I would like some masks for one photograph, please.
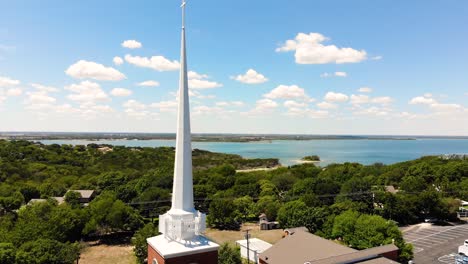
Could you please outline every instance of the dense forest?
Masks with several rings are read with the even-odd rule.
[[[310,163],[264,171],[240,172],[235,170],[259,167],[275,167],[278,163],[278,159],[244,159],[239,156],[193,150],[194,178],[194,192],[197,209],[208,213],[208,223],[211,227],[221,229],[238,229],[243,222],[258,221],[258,214],[265,213],[270,220],[277,220],[282,227],[306,226],[310,232],[359,249],[395,242],[400,249],[401,261],[411,259],[411,246],[404,242],[398,226],[415,223],[431,218],[447,221],[456,220],[460,199],[468,199],[468,159],[425,157],[415,160],[391,165],[375,164],[367,166],[355,163],[332,164],[322,168]],[[0,263],[71,263],[79,257],[80,247],[78,241],[121,232],[134,233],[135,253],[141,262],[146,254],[145,237],[157,234],[157,216],[167,210],[170,205],[174,156],[174,148],[132,148],[91,144],[87,146],[47,145],[25,141],[12,141],[0,140]],[[76,194],[67,190],[95,190],[98,195],[88,206],[82,206]],[[53,197],[65,197],[65,203],[59,204]],[[49,199],[44,202],[28,203],[31,199]],[[398,192],[390,191],[387,186],[393,186]]]

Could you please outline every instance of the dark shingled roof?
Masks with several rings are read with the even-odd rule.
[[[315,264],[355,263],[380,264],[389,264],[398,263],[380,256],[381,254],[398,250],[396,246],[392,244],[368,249],[359,251],[337,243],[320,237],[298,228],[293,231],[290,235],[279,241],[269,249],[260,254],[259,258],[269,264],[285,264],[283,263],[300,264],[306,263]]]

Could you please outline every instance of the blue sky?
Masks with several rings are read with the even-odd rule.
[[[468,1],[376,1],[372,0],[340,1],[311,1],[293,0],[255,1],[239,0],[235,1],[193,0],[188,2],[187,19],[188,62],[191,72],[191,88],[192,126],[194,132],[231,133],[370,134],[468,135]],[[175,112],[180,44],[180,2],[176,0],[156,1],[10,1],[0,0],[0,131],[95,131],[118,132],[175,132]]]

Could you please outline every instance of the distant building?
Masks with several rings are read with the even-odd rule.
[[[320,237],[298,228],[294,229],[285,230],[286,236],[271,247],[259,255],[259,264],[282,264],[286,263],[323,264],[346,263],[386,264],[395,264],[398,257],[398,248],[392,244],[359,251]]]
[[[96,196],[96,192],[93,190],[70,190],[67,192],[75,192],[79,193],[81,197],[80,198],[79,200],[81,204],[87,204],[92,201],[95,197]]]
[[[249,260],[255,263],[259,263],[259,254],[263,252],[272,246],[273,245],[257,238],[251,238],[253,239],[249,239],[249,244],[247,249],[247,240],[240,240],[236,241],[236,244],[240,246],[241,256],[246,259],[247,259],[247,254],[249,259]],[[249,252],[249,254],[246,253]]]
[[[385,191],[393,194],[395,194],[399,191],[392,185],[388,186],[385,186]]]
[[[31,199],[27,204],[27,205],[31,205],[35,203],[46,202],[47,202],[47,199]],[[50,198],[56,200],[59,205],[64,203],[65,202],[63,197],[52,197]]]
[[[260,230],[267,230],[278,229],[279,227],[279,223],[275,221],[269,221],[266,215],[267,214],[262,213],[259,217],[259,222]]]

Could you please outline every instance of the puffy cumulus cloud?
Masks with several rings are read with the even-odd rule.
[[[152,112],[149,110],[150,106],[146,105],[145,104],[133,99],[126,101],[123,105],[125,114],[130,117],[132,117],[138,119],[144,119],[148,118],[157,119],[159,118],[159,113]]]
[[[221,87],[224,86],[220,83],[214,81],[199,79],[189,79],[189,87],[192,89],[208,89]]]
[[[347,95],[340,93],[331,92],[327,92],[327,93],[324,98],[326,102],[344,102],[348,101],[349,97]]]
[[[125,75],[117,70],[111,67],[106,67],[103,65],[91,61],[81,60],[73,64],[64,72],[68,75],[74,78],[79,79],[91,79],[105,81],[117,81],[121,80],[126,79]]]
[[[66,97],[73,101],[77,101],[83,103],[88,103],[100,101],[105,101],[110,100],[108,96],[101,88],[99,84],[92,82],[88,81],[84,81],[78,84],[73,84],[65,87],[65,91],[66,90],[73,92]]]
[[[232,101],[228,102],[226,101],[222,101],[220,102],[216,102],[216,104],[215,105],[219,107],[227,107],[231,106],[238,107],[244,106],[244,102],[240,101]]]
[[[270,99],[261,99],[256,101],[256,106],[253,112],[260,113],[267,112],[273,110],[278,107],[278,103]]]
[[[26,93],[27,97],[25,103],[28,104],[34,105],[37,104],[39,105],[44,104],[51,104],[56,102],[57,101],[56,98],[50,96],[46,93],[42,92],[38,91],[40,92],[28,92]]]
[[[30,85],[37,90],[43,92],[49,93],[50,92],[58,92],[59,90],[60,89],[50,86],[46,86],[41,84],[33,83]]]
[[[121,65],[125,62],[124,61],[121,57],[117,56],[116,55],[113,59],[113,63],[116,65]]]
[[[188,78],[191,79],[205,79],[209,78],[209,76],[205,74],[200,74],[194,71],[189,71],[188,74]]]
[[[18,80],[12,79],[8,77],[4,77],[0,76],[0,88],[6,88],[15,86],[20,84],[20,81]]]
[[[409,104],[423,104],[430,105],[436,103],[435,99],[421,96],[417,96],[419,97],[415,97],[410,100]]]
[[[156,87],[160,85],[160,83],[156,81],[152,80],[146,80],[148,81],[144,81],[137,84],[137,86],[148,87]]]
[[[334,77],[347,77],[347,73],[345,72],[335,72],[333,73],[323,73],[319,76],[323,78]]]
[[[322,64],[335,63],[339,64],[346,63],[355,63],[363,61],[367,59],[367,54],[365,50],[357,50],[348,47],[340,48],[334,45],[325,45],[322,43],[330,39],[319,33],[311,33],[307,34],[303,33],[299,33],[294,40],[287,40],[283,45],[276,49],[277,52],[284,52],[295,51],[295,61],[299,64]]]
[[[362,87],[358,89],[358,92],[365,93],[370,93],[374,90],[372,88],[368,87]]]
[[[365,95],[356,95],[352,94],[350,98],[351,105],[352,104],[357,105],[362,104],[369,103],[370,99],[369,96]]]
[[[319,107],[321,109],[334,109],[338,108],[338,105],[324,101],[324,102],[317,103],[317,107]]]
[[[283,105],[287,108],[302,108],[307,106],[307,104],[303,102],[299,102],[291,100],[286,100],[288,101],[285,101]]]
[[[372,98],[371,102],[376,104],[380,104],[385,105],[392,103],[394,101],[393,98],[386,96],[382,97],[378,97]]]
[[[259,73],[253,69],[249,69],[245,74],[232,77],[231,78],[242,83],[249,84],[259,84],[267,82],[269,80],[264,75]]]
[[[118,97],[126,97],[131,95],[132,93],[132,91],[128,89],[122,88],[114,88],[113,90],[112,88],[111,95]]]
[[[137,49],[142,47],[142,44],[139,42],[135,40],[126,40],[121,43],[121,45],[122,47],[132,49]]]
[[[264,94],[264,97],[270,99],[295,99],[304,100],[309,99],[304,89],[296,85],[286,86],[288,85],[279,85],[279,86],[273,89],[273,90],[266,94]]]
[[[149,58],[148,57],[132,56],[128,54],[126,55],[125,56],[125,61],[138,67],[149,68],[158,71],[162,72],[165,71],[172,71],[179,70],[180,66],[180,64],[177,60],[171,61],[162,56],[153,56]]]
[[[194,71],[189,71],[188,74],[189,89],[209,89],[221,87],[224,85],[215,81],[207,80],[208,78],[209,80],[209,76],[205,74],[200,74]]]
[[[177,100],[171,100],[169,101],[162,101],[154,103],[153,102],[150,106],[153,108],[155,108],[159,109],[160,112],[175,112],[177,108],[178,104]]]
[[[140,110],[146,109],[147,107],[146,105],[138,101],[132,99],[127,101],[122,105],[126,108],[130,108]]]

